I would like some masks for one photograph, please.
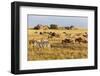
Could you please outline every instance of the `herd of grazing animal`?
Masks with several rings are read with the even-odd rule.
[[[54,37],[56,38],[54,39],[59,38],[61,39],[61,43],[62,45],[73,44],[82,44],[80,43],[87,44],[88,42],[88,36],[87,32],[74,34],[69,34],[71,33],[68,34],[65,32],[62,33],[65,34],[65,38],[64,39],[60,38],[62,36],[60,34],[53,32],[47,32],[48,36],[47,39],[43,39],[43,38],[38,40],[34,39],[29,40],[29,44],[33,46],[34,47],[43,48],[47,47],[48,48],[52,47],[51,46],[49,39],[52,39]],[[40,31],[40,35],[43,35],[45,33],[41,32]]]
[[[85,33],[82,33],[74,34],[74,36],[67,38],[66,37],[63,41],[62,39],[62,43],[65,43],[63,44],[67,43],[71,43],[75,44],[78,43],[79,44],[84,43],[88,43],[88,35],[85,31]]]

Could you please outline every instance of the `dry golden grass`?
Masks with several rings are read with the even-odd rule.
[[[60,47],[58,48],[43,48],[33,47],[32,45],[28,44],[28,59],[29,61],[36,60],[46,60],[61,59],[76,59],[87,58],[88,56],[88,52],[87,43],[83,44],[82,43],[80,44],[68,44],[67,48]],[[38,40],[40,39],[48,39],[50,44],[54,45],[58,46],[56,45],[61,45],[61,39],[62,41],[65,37],[66,36],[62,33],[65,32],[68,34],[74,35],[78,33],[82,33],[87,32],[87,29],[70,30],[49,30],[51,29],[47,30],[32,30],[28,29],[28,41],[34,39]],[[48,38],[48,34],[40,35],[39,33],[41,32],[54,32],[60,34],[60,37],[58,38],[53,37],[55,38],[49,38],[49,40]]]

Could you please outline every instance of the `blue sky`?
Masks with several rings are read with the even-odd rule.
[[[73,25],[77,27],[80,27],[87,28],[88,24],[88,17],[84,17],[74,16],[52,16],[48,15],[50,16],[44,15],[28,15],[28,27],[33,27],[37,25],[38,24],[48,25],[53,24],[57,24],[61,26],[68,26]]]

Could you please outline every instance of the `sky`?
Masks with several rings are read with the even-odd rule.
[[[27,16],[28,21],[27,19],[28,23],[28,27],[33,27],[37,25],[38,24],[48,25],[52,24],[56,24],[60,26],[67,26],[74,25],[76,27],[80,27],[87,28],[88,24],[88,17],[72,16],[57,16],[43,15],[31,15],[33,14]]]

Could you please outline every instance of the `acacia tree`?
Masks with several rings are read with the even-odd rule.
[[[58,25],[54,24],[51,24],[50,27],[50,29],[58,29]]]
[[[72,25],[71,24],[70,29],[73,29],[75,27]]]

